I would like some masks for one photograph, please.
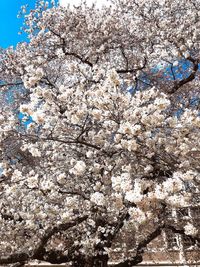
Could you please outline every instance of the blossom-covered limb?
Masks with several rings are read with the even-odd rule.
[[[164,227],[164,225],[160,225],[150,234],[142,241],[137,245],[136,255],[132,258],[128,259],[123,262],[116,264],[110,266],[115,267],[128,267],[134,265],[136,265],[142,262],[143,258],[142,256],[144,252],[144,250],[147,246],[149,244],[156,238],[160,235],[162,230]]]

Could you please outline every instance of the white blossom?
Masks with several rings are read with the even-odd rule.
[[[70,172],[75,174],[76,175],[80,175],[84,174],[84,173],[86,170],[86,165],[84,161],[77,161],[77,162],[74,167],[70,170]]]
[[[195,236],[197,235],[198,231],[198,229],[194,227],[195,226],[190,223],[187,223],[184,227],[185,233],[186,235]]]
[[[69,258],[73,266],[75,259],[82,258],[86,265],[91,267],[94,258],[100,260],[101,252],[107,254],[111,263],[114,248],[119,247],[120,261],[131,259],[130,250],[134,253],[141,250],[138,243],[150,247],[149,238],[160,232],[155,229],[168,225],[168,211],[191,207],[191,216],[199,205],[198,200],[200,178],[199,165],[200,154],[199,77],[199,12],[191,0],[164,0],[160,1],[148,0],[122,0],[113,2],[110,7],[95,8],[95,6],[87,7],[83,2],[78,8],[63,8],[44,1],[38,1],[36,9],[25,15],[25,30],[30,41],[1,51],[0,68],[1,83],[0,106],[0,188],[0,221],[1,235],[7,240],[0,240],[0,263],[11,260],[10,264],[22,263],[16,255],[21,251],[27,252],[28,259],[37,258],[37,250],[46,251],[44,257],[54,255],[53,259],[55,263]],[[200,233],[194,218],[187,216],[187,222],[181,218],[181,213],[176,213],[180,216],[170,218],[170,224],[196,239]],[[58,259],[56,249],[64,256]],[[45,247],[39,248],[45,242]]]
[[[96,205],[103,206],[105,205],[105,198],[103,194],[98,192],[94,192],[96,193],[91,194],[91,201],[95,203]]]

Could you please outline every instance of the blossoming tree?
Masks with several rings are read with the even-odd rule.
[[[167,219],[168,210],[194,204],[197,200],[200,178],[199,168],[200,146],[200,119],[197,106],[185,106],[176,100],[184,94],[188,97],[198,93],[199,81],[198,77],[200,12],[197,0],[167,1],[155,1],[120,0],[108,7],[104,7],[100,10],[83,5],[72,10],[54,6],[48,10],[43,2],[26,17],[26,29],[30,38],[30,43],[19,44],[15,51],[11,48],[1,53],[0,69],[1,88],[6,88],[11,85],[20,84],[26,88],[27,95],[21,102],[19,109],[27,119],[31,116],[33,121],[25,128],[12,110],[2,108],[0,117],[1,159],[0,229],[2,238],[0,242],[0,264],[23,264],[31,260],[43,260],[53,263],[70,263],[74,266],[100,267],[108,266],[109,260],[111,266],[122,267],[131,266],[142,262],[144,249],[166,229],[171,230],[172,235],[178,233],[194,241],[200,241],[198,225],[175,221],[171,223]],[[162,62],[170,66],[173,79],[163,84],[154,72],[148,80],[143,77]],[[176,76],[178,61],[183,59],[189,62],[186,76]],[[119,248],[122,256],[119,262],[111,263],[114,248]],[[135,90],[132,94],[127,89],[131,85]],[[180,107],[182,111],[178,117],[176,112]],[[139,85],[146,85],[142,91]]]

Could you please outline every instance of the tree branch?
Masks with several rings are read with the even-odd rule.
[[[68,229],[81,223],[87,219],[89,217],[87,216],[82,216],[84,217],[79,217],[72,221],[65,223],[63,223],[57,226],[52,227],[54,228],[49,228],[46,232],[42,239],[41,239],[39,244],[37,248],[35,250],[32,257],[30,258],[37,259],[41,254],[41,253],[43,254],[45,250],[44,249],[44,248],[51,237],[55,234],[59,232],[68,230]]]
[[[136,250],[136,254],[135,256],[120,263],[109,266],[111,267],[127,267],[134,266],[143,261],[143,257],[142,256],[144,252],[144,250],[147,246],[150,243],[161,234],[162,229],[166,226],[163,225],[161,225],[157,227],[155,231],[154,231],[149,235],[148,235],[146,239],[145,239],[139,243]]]
[[[184,79],[179,81],[175,81],[174,84],[174,86],[170,92],[170,94],[173,94],[174,93],[181,87],[185,84],[195,79],[197,71],[198,71],[198,60],[196,60],[191,57],[190,57],[186,59],[193,63],[193,68],[191,73],[188,77]]]
[[[0,88],[4,87],[11,86],[23,85],[23,82],[15,82],[17,83],[12,83],[0,84]]]
[[[33,251],[32,255],[27,253],[22,252],[20,253],[16,253],[6,256],[0,256],[0,264],[10,264],[20,262],[25,262],[32,259],[41,259],[42,256],[42,259],[45,253],[46,253],[45,248],[46,245],[50,238],[55,234],[59,232],[68,230],[68,229],[81,223],[87,219],[88,217],[86,214],[85,216],[79,217],[69,222],[65,223],[63,223],[57,226],[51,227],[48,229],[47,230],[45,234],[41,239],[38,245],[34,251]]]
[[[184,229],[178,229],[171,225],[166,225],[165,229],[166,228],[170,230],[174,233],[182,235],[189,238],[191,241],[195,243],[196,240],[199,244],[198,245],[200,248],[200,239],[199,237],[185,234],[185,233]]]
[[[122,74],[129,73],[133,73],[137,71],[142,70],[146,67],[147,61],[146,56],[144,59],[144,62],[142,66],[137,68],[127,69],[129,68],[124,69],[120,69],[116,70],[117,73]]]
[[[26,253],[22,253],[24,252],[20,253],[15,253],[11,255],[7,256],[1,256],[0,259],[0,264],[8,264],[20,262],[24,262],[30,259],[30,255]]]

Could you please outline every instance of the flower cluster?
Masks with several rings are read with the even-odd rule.
[[[2,236],[6,236],[6,241],[0,241],[0,247],[2,254],[18,252],[20,248],[33,254],[42,237],[52,229],[58,231],[50,235],[40,258],[53,260],[47,257],[54,255],[54,261],[69,257],[69,261],[93,259],[112,252],[118,244],[123,253],[122,258],[128,257],[128,247],[132,246],[137,251],[137,244],[145,244],[157,226],[165,225],[167,210],[197,205],[196,196],[199,192],[200,119],[198,106],[191,106],[188,99],[182,95],[182,88],[187,87],[187,93],[193,87],[199,89],[199,79],[195,79],[199,61],[199,13],[190,0],[175,1],[139,1],[119,0],[109,8],[105,7],[99,10],[82,6],[78,8],[70,9],[55,6],[48,10],[43,0],[26,18],[26,24],[31,43],[18,45],[16,50],[9,49],[1,55],[0,66],[1,80],[11,84],[20,82],[26,89],[27,97],[21,101],[17,109],[27,118],[31,118],[31,123],[22,127],[14,111],[2,106],[0,113],[0,141],[1,163],[0,227]],[[173,79],[162,83],[152,68],[162,61],[170,65]],[[176,80],[174,72],[179,66],[179,56],[181,60],[187,60],[189,74]],[[191,222],[182,227],[180,232],[194,237],[198,236],[199,231]],[[60,244],[57,253],[56,241]],[[141,24],[145,26],[141,32]]]

